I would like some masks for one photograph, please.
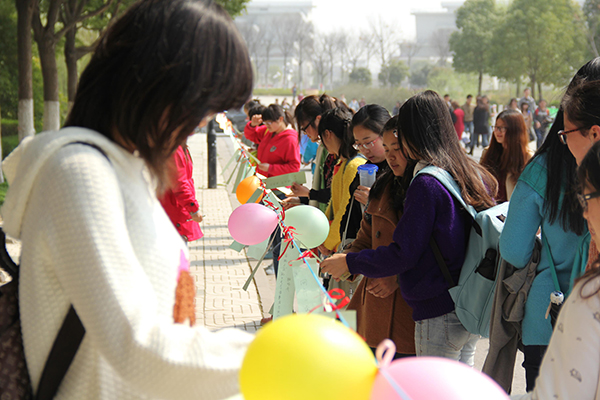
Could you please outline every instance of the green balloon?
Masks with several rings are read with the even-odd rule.
[[[315,248],[322,244],[328,236],[330,226],[329,221],[323,212],[318,208],[306,205],[299,205],[286,210],[285,214],[284,225],[295,228],[295,238],[307,248]]]

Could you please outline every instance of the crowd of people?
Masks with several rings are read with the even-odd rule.
[[[344,280],[354,287],[349,308],[357,311],[357,329],[372,349],[385,337],[395,340],[397,357],[441,356],[473,365],[478,336],[468,331],[459,320],[432,243],[436,243],[452,278],[457,281],[464,261],[472,218],[440,181],[421,170],[434,165],[454,178],[465,203],[480,211],[509,200],[509,209],[500,241],[500,255],[518,269],[528,265],[539,235],[544,249],[524,307],[521,339],[528,394],[522,398],[597,399],[600,380],[600,268],[595,233],[600,231],[600,79],[600,57],[584,64],[569,84],[554,122],[542,100],[537,108],[528,90],[498,115],[483,95],[460,106],[428,89],[397,105],[395,117],[375,103],[353,107],[327,94],[303,97],[291,114],[279,104],[248,104],[245,137],[257,145],[258,172],[268,177],[299,171],[301,163],[300,145],[304,136],[316,145],[313,180],[309,186],[293,185],[291,195],[276,192],[287,208],[303,203],[321,208],[332,223],[328,237],[318,250],[323,257],[321,272],[330,276],[329,288]],[[228,15],[216,3],[199,0],[150,0],[137,3],[107,30],[81,77],[77,94],[64,128],[28,139],[2,164],[10,185],[3,210],[5,232],[22,241],[20,307],[25,354],[33,388],[38,386],[48,353],[69,309],[76,311],[86,334],[57,394],[60,399],[105,399],[122,398],[223,399],[238,392],[238,370],[252,335],[231,328],[212,333],[205,328],[173,323],[178,274],[189,265],[187,243],[203,233],[194,227],[202,218],[193,190],[191,158],[185,144],[196,127],[205,125],[215,112],[244,105],[252,93],[252,68],[245,43]],[[547,317],[552,293],[559,291],[567,298],[554,328]],[[378,169],[374,186],[366,186],[357,175],[359,168],[369,165]],[[480,139],[485,151],[479,163],[469,156]],[[471,137],[467,152],[462,141],[462,129]],[[530,150],[531,135],[537,140],[537,151]]]
[[[473,365],[476,345],[480,337],[467,331],[456,316],[454,304],[430,242],[434,238],[453,278],[457,281],[465,255],[471,219],[443,185],[430,175],[416,173],[427,165],[434,165],[450,173],[459,185],[463,199],[479,211],[509,200],[510,206],[500,244],[500,256],[518,268],[526,267],[532,256],[537,236],[543,238],[544,250],[524,308],[521,339],[528,395],[541,397],[549,390],[562,391],[563,398],[570,398],[582,388],[567,380],[566,365],[548,367],[543,355],[562,353],[573,336],[566,335],[549,347],[553,330],[547,315],[551,292],[571,293],[582,278],[586,283],[585,298],[592,298],[600,286],[592,273],[596,257],[592,222],[587,202],[598,197],[597,191],[577,178],[577,167],[599,136],[600,130],[591,116],[594,90],[589,88],[600,69],[600,59],[594,59],[581,69],[570,84],[554,122],[543,99],[537,107],[528,89],[498,114],[485,95],[474,99],[469,95],[463,105],[430,91],[419,93],[400,105],[394,118],[380,105],[367,104],[354,113],[344,102],[326,95],[305,97],[297,106],[295,114],[300,133],[319,143],[320,160],[315,166],[315,176],[319,177],[314,188],[293,185],[294,196],[284,200],[288,207],[315,199],[320,192],[328,194],[318,198],[333,224],[328,239],[319,249],[322,256],[321,270],[336,280],[360,281],[348,307],[357,311],[358,331],[373,349],[383,338],[392,337],[397,345],[397,358],[414,355],[447,357]],[[353,159],[357,164],[370,163],[378,166],[377,180],[372,188],[360,186],[356,167],[346,168]],[[588,362],[581,363],[597,385],[600,366],[596,360],[592,369]],[[468,156],[480,142],[484,149],[479,162]],[[351,143],[359,153],[351,152]],[[588,345],[596,346],[597,338]]]

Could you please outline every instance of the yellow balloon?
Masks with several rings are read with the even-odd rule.
[[[296,314],[277,319],[259,330],[254,340],[249,347],[240,372],[240,388],[245,400],[369,400],[377,371],[374,355],[362,338],[356,333],[332,318],[314,314]]]
[[[238,185],[236,189],[236,196],[238,200],[241,204],[246,204],[250,198],[260,186],[260,179],[253,175],[242,180]],[[258,203],[262,199],[263,195],[261,194],[255,202]]]

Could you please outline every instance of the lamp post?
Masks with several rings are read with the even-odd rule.
[[[215,122],[214,118],[208,122],[207,127],[207,142],[208,164],[208,188],[217,188],[217,148],[216,135],[214,127]]]

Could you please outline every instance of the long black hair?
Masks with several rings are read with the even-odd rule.
[[[497,191],[497,181],[487,170],[468,157],[460,145],[447,105],[436,92],[429,90],[416,94],[404,103],[399,112],[398,133],[402,135],[404,152],[407,159],[415,158],[445,170],[457,181],[462,196],[466,203],[473,206],[476,210],[480,211],[495,205],[494,197]]]
[[[349,160],[353,158],[357,155],[357,150],[353,148],[354,138],[350,129],[352,114],[346,110],[341,108],[334,108],[323,113],[319,124],[318,131],[321,142],[323,142],[323,134],[327,129],[334,134],[340,141],[339,156]]]
[[[585,224],[581,207],[577,199],[578,183],[576,177],[577,164],[575,159],[566,145],[562,144],[558,136],[558,132],[564,129],[564,112],[561,106],[542,146],[537,151],[529,162],[533,162],[542,155],[546,153],[547,182],[545,196],[545,205],[549,223],[559,222],[564,231],[571,231],[578,235],[583,234]],[[567,89],[574,87],[585,81],[593,81],[600,80],[600,56],[593,59],[580,68],[572,79]]]
[[[163,186],[169,179],[167,164],[173,153],[186,139],[207,115],[228,109],[241,107],[249,98],[253,87],[252,69],[246,45],[230,17],[220,6],[209,0],[142,0],[135,4],[105,32],[90,61],[81,76],[73,106],[65,125],[85,127],[96,131],[132,151],[136,149]]]

